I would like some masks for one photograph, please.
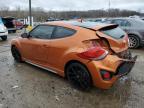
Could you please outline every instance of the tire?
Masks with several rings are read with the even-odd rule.
[[[11,50],[12,55],[17,62],[22,62],[21,54],[20,53],[16,47],[14,45],[13,47],[12,45]]]
[[[92,86],[92,79],[90,74],[86,68],[82,64],[78,63],[73,63],[69,64],[66,68],[66,76],[69,81],[73,86],[79,88],[77,89],[85,90],[89,90]]]
[[[129,48],[134,49],[139,47],[140,45],[140,40],[137,36],[133,35],[129,35]]]
[[[7,36],[1,36],[1,38],[4,42],[5,41],[7,40]]]

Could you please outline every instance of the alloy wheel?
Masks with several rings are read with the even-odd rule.
[[[129,48],[137,48],[138,46],[138,39],[136,37],[132,36],[130,36],[129,39]]]
[[[21,56],[17,48],[16,47],[12,47],[11,50],[12,54],[14,58],[17,62],[22,62]]]
[[[89,73],[86,68],[82,65],[78,63],[72,63],[72,64],[68,66],[67,71],[67,77],[68,79],[72,84],[73,85],[79,88],[84,90],[88,90],[91,86],[91,77]]]

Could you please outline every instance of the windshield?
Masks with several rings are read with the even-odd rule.
[[[113,28],[111,29],[112,28],[108,29],[102,30],[100,31],[107,35],[117,39],[123,38],[125,35],[126,34],[121,28],[117,27],[115,28]]]

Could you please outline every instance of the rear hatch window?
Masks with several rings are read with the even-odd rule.
[[[100,30],[100,31],[105,34],[113,38],[118,39],[123,38],[126,34],[121,28],[117,27],[109,27],[105,28]]]

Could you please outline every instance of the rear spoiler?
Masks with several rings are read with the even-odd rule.
[[[119,26],[120,25],[114,24],[105,24],[107,25],[96,27],[88,27],[84,26],[86,27],[82,26],[78,26],[84,28],[95,31],[102,30],[107,30],[115,28]]]
[[[107,30],[112,29],[118,27],[118,25],[114,24],[108,24],[108,25],[97,27],[93,29],[97,31],[98,30]]]
[[[105,30],[108,30],[113,29],[118,27],[119,25],[114,24],[113,26],[113,24],[111,25],[105,26],[98,29],[99,30],[103,30],[101,31]]]

